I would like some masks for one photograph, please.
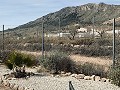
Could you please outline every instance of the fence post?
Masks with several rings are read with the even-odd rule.
[[[69,90],[75,90],[70,80],[69,83]]]
[[[42,58],[44,61],[44,21],[42,21]]]
[[[113,68],[115,65],[115,17],[113,20]]]
[[[3,26],[3,52],[4,50],[4,24]]]

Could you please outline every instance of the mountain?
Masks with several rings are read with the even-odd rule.
[[[46,30],[58,30],[59,26],[59,21],[60,19],[60,24],[61,28],[63,28],[68,25],[75,23],[79,23],[82,26],[92,25],[93,16],[95,20],[95,25],[104,24],[109,24],[105,22],[108,22],[114,18],[119,18],[120,16],[120,5],[110,5],[103,3],[96,4],[94,3],[87,3],[89,4],[82,5],[80,6],[66,7],[58,11],[48,14],[33,21],[27,23],[18,27],[17,27],[12,30],[20,29],[25,30],[32,29],[37,29],[35,28],[43,29],[41,28],[42,26],[41,27],[42,23],[43,19],[44,21],[44,26]],[[120,25],[120,23],[117,24]]]

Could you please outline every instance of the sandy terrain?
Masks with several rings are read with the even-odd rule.
[[[108,59],[101,58],[97,57],[96,58],[94,57],[89,57],[77,55],[70,55],[70,58],[75,61],[78,62],[88,62],[92,63],[106,66],[110,66],[112,64],[112,60]]]
[[[96,58],[94,57],[89,57],[78,55],[70,55],[70,58],[75,61],[78,62],[84,62],[82,63],[87,62],[88,62],[101,65],[108,67],[108,66],[112,65],[112,60],[108,59],[101,58],[97,57]],[[31,54],[37,56],[39,56],[43,54],[40,52],[33,52],[25,51],[21,51],[22,53]]]

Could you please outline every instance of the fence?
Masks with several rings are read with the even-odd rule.
[[[106,76],[104,71],[103,73],[101,67],[103,68],[110,67],[111,64],[112,66],[112,58],[113,52],[112,54],[113,48],[113,43],[112,26],[99,25],[101,26],[94,26],[94,30],[92,26],[85,27],[81,27],[76,29],[76,30],[73,28],[74,26],[64,28],[60,28],[60,25],[58,29],[58,31],[49,31],[45,29],[47,28],[40,28],[43,26],[37,26],[37,27],[15,30],[5,30],[4,33],[4,35],[2,31],[0,33],[0,45],[1,55],[0,59],[1,59],[4,61],[7,57],[7,53],[9,53],[9,51],[27,51],[27,53],[42,52],[45,58],[47,54],[47,52],[55,51],[55,50],[66,53],[73,59],[76,61],[80,61],[78,62],[83,63],[85,64],[79,65],[79,68],[75,69],[74,66],[71,71],[73,72],[80,73],[85,73],[86,75],[90,75],[94,74],[102,76]],[[116,36],[115,43],[115,64],[119,63],[120,55],[120,43],[119,38],[120,40],[119,33],[119,27],[117,27],[115,33],[115,38]],[[95,60],[97,59],[95,58],[99,59],[99,62]],[[2,25],[0,28],[3,29]],[[36,58],[39,59],[39,56]],[[43,39],[43,35],[44,33],[44,37]],[[71,89],[69,90],[73,90],[75,89]],[[54,68],[54,64],[53,67],[51,68]],[[45,30],[44,31],[44,32],[41,31]],[[73,57],[77,56],[76,57],[76,58]],[[90,58],[91,60],[91,61],[89,60]],[[58,62],[61,63],[63,62]],[[78,69],[81,68],[83,69]],[[93,71],[90,70],[92,69]],[[71,88],[71,83],[70,86]],[[68,31],[69,29],[69,33]],[[95,69],[94,67],[95,65]]]

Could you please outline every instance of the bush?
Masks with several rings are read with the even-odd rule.
[[[42,65],[46,68],[51,71],[52,71],[53,69],[54,73],[58,73],[62,71],[68,72],[72,72],[74,64],[74,63],[66,54],[62,52],[54,51],[55,52],[51,52],[49,55],[44,58],[45,59],[40,61],[42,61]]]
[[[2,62],[6,62],[4,61],[7,60],[9,55],[11,52],[10,50],[6,50],[2,51],[1,49],[0,54],[0,60],[2,60]]]
[[[112,82],[112,83],[118,86],[120,86],[120,67],[111,67],[108,74],[108,78],[113,81]]]
[[[5,64],[9,69],[13,69],[14,66],[23,67],[21,66],[25,65],[29,67],[34,65],[35,64],[35,60],[32,60],[30,56],[28,55],[23,54],[18,52],[14,52],[10,53],[10,54],[7,61],[5,61]]]
[[[85,62],[87,63],[81,64],[79,65],[79,69],[80,73],[82,73],[86,75],[95,75],[103,77],[106,77],[107,76],[105,70],[103,66],[91,63]]]

